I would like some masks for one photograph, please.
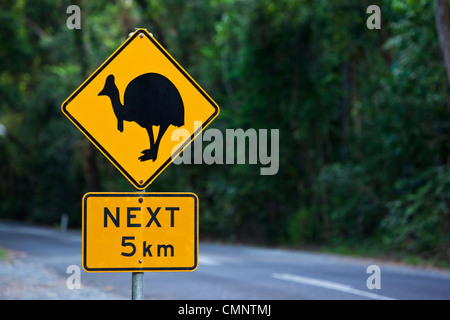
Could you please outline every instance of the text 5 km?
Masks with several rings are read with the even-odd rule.
[[[124,247],[128,247],[132,248],[130,252],[122,252],[121,255],[124,256],[129,257],[133,256],[136,252],[137,249],[135,244],[131,241],[135,240],[134,236],[123,236],[122,239],[122,246]],[[157,256],[159,257],[161,256],[161,252],[163,249],[164,253],[164,257],[167,257],[169,249],[170,251],[170,256],[173,257],[174,255],[174,249],[173,245],[169,244],[167,245],[157,245]],[[152,257],[151,249],[152,245],[152,244],[147,245],[147,241],[143,241],[143,257],[147,256]]]

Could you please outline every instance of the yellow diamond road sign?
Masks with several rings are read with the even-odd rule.
[[[144,29],[137,29],[62,105],[62,111],[101,151],[137,189],[144,190],[173,160],[219,113],[219,107],[208,95],[152,36]],[[185,129],[190,135],[173,134],[177,128]]]
[[[199,205],[197,196],[192,193],[144,193],[132,192],[128,193],[88,193],[83,198],[82,257],[83,268],[89,272],[172,271],[193,271],[198,265],[198,215]]]

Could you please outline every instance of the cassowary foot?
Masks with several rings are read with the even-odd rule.
[[[153,149],[148,149],[141,152],[143,155],[140,157],[139,158],[140,161],[144,161],[151,160],[155,161],[157,158],[157,151],[156,151]]]

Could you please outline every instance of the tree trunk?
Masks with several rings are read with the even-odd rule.
[[[97,162],[97,154],[98,150],[91,142],[86,139],[85,140],[82,147],[83,148],[82,153],[82,164],[83,172],[88,190],[93,191],[100,191],[100,183],[99,170]]]
[[[342,100],[341,128],[341,141],[344,151],[347,147],[349,127],[351,107],[350,86],[351,88],[350,81],[350,77],[351,67],[350,62],[345,62],[342,68],[342,91],[343,95]]]
[[[435,15],[437,32],[440,44],[442,50],[443,56],[448,78],[449,83],[450,85],[450,26],[449,9],[447,0],[436,0],[435,11]]]
[[[100,190],[100,183],[99,170],[97,162],[96,155],[97,150],[95,146],[88,141],[88,143],[84,143],[82,147],[83,148],[82,155],[82,162],[83,172],[87,185],[87,189],[95,191]],[[86,44],[83,35],[83,25],[82,28],[77,30],[71,30],[74,35],[75,47],[77,51],[76,53],[78,56],[78,61],[80,65],[83,78],[87,78],[89,75],[89,59],[88,52],[86,48]],[[83,1],[79,0],[74,3],[82,8]]]

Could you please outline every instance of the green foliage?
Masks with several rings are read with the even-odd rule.
[[[371,187],[370,174],[366,172],[357,164],[350,164],[344,165],[336,163],[335,164],[323,167],[318,177],[316,186],[317,192],[326,195],[321,202],[319,209],[327,215],[327,232],[326,237],[341,240],[337,242],[353,241],[353,243],[361,241],[368,237],[372,236],[377,230],[380,217],[383,217],[384,211],[377,194]]]
[[[66,211],[73,226],[81,226],[81,197],[88,191],[129,191],[133,188],[117,171],[67,120],[60,111],[61,102],[118,47],[135,27],[146,27],[174,57],[219,104],[222,113],[211,125],[225,133],[226,128],[280,129],[279,172],[273,176],[260,176],[259,165],[171,165],[147,191],[191,191],[199,194],[201,236],[228,240],[272,244],[353,246],[359,244],[388,247],[393,250],[449,259],[449,217],[448,212],[450,137],[450,93],[435,27],[433,1],[372,1],[382,9],[382,30],[366,29],[366,2],[341,0],[266,0],[74,1],[3,1],[0,5],[0,121],[7,129],[7,136],[0,136],[0,218],[26,219],[52,224]],[[81,5],[82,30],[69,30],[66,26],[66,7],[71,4]]]
[[[288,222],[287,229],[287,243],[293,245],[302,245],[314,243],[321,240],[319,237],[320,233],[320,225],[318,221],[317,216],[311,211],[304,207],[301,207],[291,218]]]
[[[431,258],[435,257],[440,258],[444,261],[450,259],[450,250],[448,245],[450,240],[450,171],[448,165],[427,170],[410,182],[412,190],[400,198],[388,203],[389,213],[383,220],[381,225],[388,236],[384,238],[386,246],[400,247],[406,251],[412,253],[420,252],[427,258]],[[398,185],[397,188],[402,188],[404,185]]]

